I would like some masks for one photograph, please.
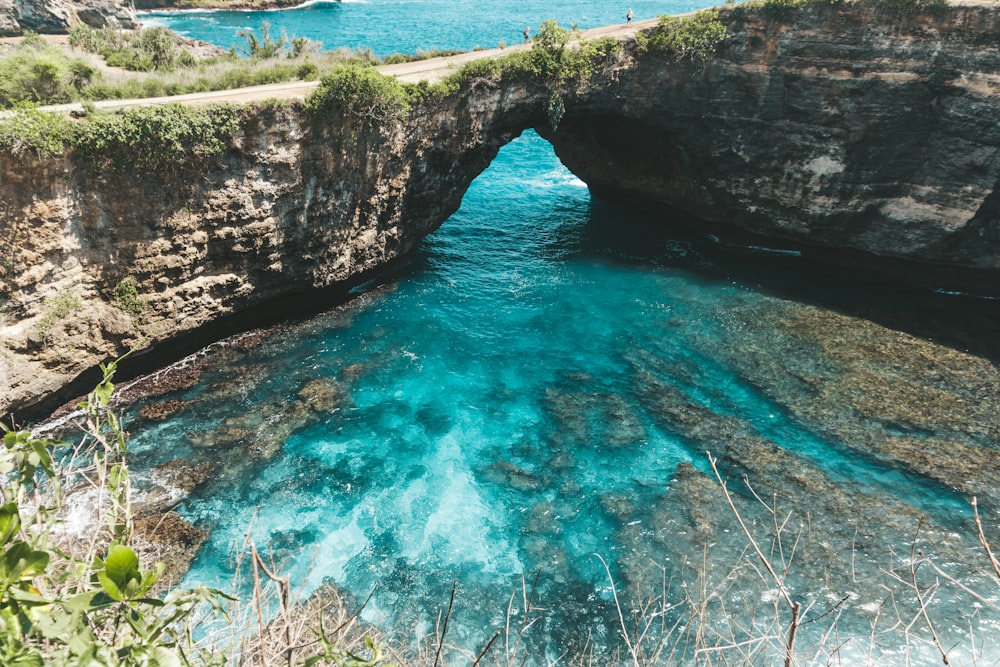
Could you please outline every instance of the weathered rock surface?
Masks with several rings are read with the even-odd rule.
[[[702,220],[734,226],[761,235],[832,248],[848,248],[956,268],[988,270],[992,279],[1000,265],[1000,227],[997,223],[1000,131],[997,119],[1000,88],[1000,12],[992,5],[958,4],[927,16],[901,16],[871,6],[816,4],[768,21],[736,9],[724,13],[731,37],[715,56],[705,61],[672,62],[641,56],[610,94],[589,96],[585,102],[568,109],[559,131],[551,137],[560,158],[598,194],[674,207]]]
[[[131,0],[0,0],[0,36],[18,36],[29,30],[45,34],[65,34],[73,24],[81,23],[98,29],[105,26],[131,29],[139,27],[135,12],[135,8]]]
[[[789,10],[780,21],[738,8],[723,10],[731,37],[713,58],[693,63],[644,52],[632,45],[603,68],[585,90],[561,90],[567,111],[556,132],[548,127],[549,86],[476,79],[448,98],[417,104],[405,119],[372,124],[332,108],[324,121],[312,121],[297,106],[249,108],[243,129],[224,158],[162,175],[141,172],[90,174],[70,156],[48,159],[0,154],[0,411],[25,413],[91,366],[138,343],[151,347],[218,322],[219,318],[320,288],[344,286],[404,255],[457,209],[467,187],[505,144],[526,128],[537,127],[568,166],[600,195],[680,209],[705,221],[816,246],[864,250],[875,264],[896,257],[918,264],[929,280],[958,280],[948,272],[961,269],[962,286],[993,292],[1000,267],[1000,193],[1000,8],[965,3],[925,17],[901,17],[850,4]],[[145,306],[140,333],[124,313],[112,305],[115,286],[132,277]]]

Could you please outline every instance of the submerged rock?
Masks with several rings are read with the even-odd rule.
[[[312,411],[318,413],[328,413],[347,404],[348,400],[346,392],[333,380],[318,378],[307,382],[296,394],[300,401]]]
[[[213,429],[188,432],[185,437],[194,448],[225,450],[240,448],[253,460],[270,460],[280,451],[284,444],[295,432],[321,422],[341,408],[350,405],[350,396],[335,380],[316,378],[305,382],[295,395],[295,399],[289,401],[282,395],[276,395],[259,403],[251,410],[225,418]]]
[[[721,326],[739,329],[739,335],[726,338],[707,353],[732,366],[776,403],[786,407],[796,418],[825,437],[863,455],[932,480],[969,495],[977,495],[996,506],[1000,498],[1000,369],[990,361],[858,318],[810,306],[769,299],[754,307],[731,308]]]
[[[593,393],[578,391],[569,392],[548,387],[544,397],[545,408],[555,425],[548,437],[558,451],[571,451],[577,447],[597,443],[600,448],[615,449],[644,444],[647,436],[640,416],[622,395],[614,393]]]
[[[142,406],[137,414],[137,418],[141,421],[150,422],[162,421],[172,416],[177,412],[184,408],[187,402],[179,400],[169,400],[171,401],[151,402]]]
[[[759,539],[771,542],[772,555],[785,565],[798,564],[788,570],[788,579],[814,591],[817,572],[835,596],[858,588],[855,577],[880,578],[882,565],[894,551],[908,551],[917,538],[946,562],[969,562],[977,547],[968,538],[967,520],[952,516],[946,526],[902,500],[867,491],[859,482],[824,471],[809,459],[762,436],[750,421],[717,413],[674,385],[673,378],[660,378],[656,369],[636,363],[635,380],[649,410],[662,426],[713,452],[737,509]],[[619,561],[629,580],[640,586],[658,582],[657,562],[698,562],[707,549],[730,567],[748,543],[718,483],[682,463],[677,470],[666,494],[650,506],[638,509],[634,519],[615,533],[627,554]],[[867,590],[858,593],[865,603],[875,601],[879,593]],[[775,364],[788,363],[788,355],[779,355]]]
[[[179,582],[187,572],[198,551],[208,538],[208,532],[195,527],[173,511],[158,515],[151,515],[137,518],[135,522],[135,534],[140,553],[144,554],[151,562],[162,562],[165,566],[164,574],[157,583],[157,590],[164,590]]]
[[[549,480],[506,461],[497,461],[489,466],[479,469],[485,478],[494,483],[521,491],[537,492],[548,486]]]

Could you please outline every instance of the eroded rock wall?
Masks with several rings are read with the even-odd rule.
[[[823,247],[847,248],[943,266],[981,269],[985,282],[1000,268],[1000,229],[996,191],[1000,172],[1000,15],[993,5],[957,4],[925,16],[903,16],[870,7],[817,4],[769,21],[734,9],[722,10],[732,36],[712,59],[680,62],[642,55],[612,96],[595,96],[569,111],[552,140],[561,159],[598,193],[620,199],[668,205],[707,221]]]
[[[456,210],[471,180],[488,165],[502,145],[541,120],[542,106],[529,89],[492,86],[413,110],[404,121],[380,123],[334,113],[327,120],[311,121],[298,105],[248,108],[245,126],[226,156],[174,173],[94,173],[68,159],[0,158],[0,190],[3,194],[0,252],[0,336],[0,412],[24,413],[96,363],[127,351],[131,345],[154,346],[234,313],[289,295],[347,283],[402,256]],[[129,280],[145,305],[141,313],[128,312],[119,289]]]
[[[133,2],[129,0],[0,0],[0,37],[21,35],[26,31],[48,34],[65,34],[74,24],[81,23],[95,28],[110,27],[131,29],[139,27]]]
[[[553,143],[562,160],[600,195],[683,210],[704,221],[823,247],[863,249],[876,262],[889,257],[912,261],[933,281],[935,270],[972,270],[970,286],[993,292],[1000,261],[996,187],[1000,174],[1000,9],[963,4],[931,17],[899,17],[852,5],[792,10],[781,20],[735,10],[723,12],[732,37],[712,59],[690,61],[644,52],[633,42],[585,88],[559,89],[567,111],[556,131],[548,127],[549,86],[477,79],[447,98],[417,105],[403,121],[376,122],[332,112],[323,120],[309,119],[299,106],[248,107],[245,126],[225,156],[166,174],[91,173],[71,159],[0,155],[0,413],[26,414],[93,365],[137,345],[155,348],[195,330],[211,330],[220,318],[294,295],[346,284],[403,256],[457,209],[467,187],[508,140],[534,126]],[[145,307],[137,316],[114,293],[130,280]]]

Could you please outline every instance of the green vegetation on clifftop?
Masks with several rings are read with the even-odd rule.
[[[33,153],[40,157],[63,155],[79,160],[84,167],[93,173],[139,171],[163,173],[175,170],[185,165],[194,166],[225,151],[243,126],[245,112],[235,105],[218,104],[199,107],[189,107],[173,104],[130,108],[116,114],[91,114],[84,120],[76,122],[58,114],[29,109],[21,109],[0,117],[0,147],[15,155]]]
[[[778,21],[787,20],[793,11],[809,7],[828,7],[852,4],[864,7],[870,7],[887,13],[892,16],[912,16],[937,13],[947,5],[947,0],[749,0],[729,8],[729,14],[735,18],[744,18],[751,12],[761,11],[767,18]]]

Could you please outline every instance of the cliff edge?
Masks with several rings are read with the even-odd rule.
[[[932,283],[1000,294],[1000,9],[991,4],[948,5],[922,15],[902,14],[881,3],[825,3],[774,10],[736,6],[721,11],[727,37],[713,55],[699,57],[652,49],[644,37],[601,52],[583,80],[517,76],[482,64],[446,93],[415,95],[407,113],[381,113],[334,93],[319,114],[298,103],[246,105],[236,111],[237,128],[218,152],[151,167],[156,141],[147,141],[107,163],[74,151],[50,156],[0,151],[0,413],[28,414],[50,406],[87,369],[134,346],[155,350],[196,330],[211,338],[221,319],[322,290],[340,289],[404,256],[457,209],[470,182],[487,167],[501,146],[528,128],[536,128],[597,195],[688,214],[708,231],[721,226],[833,252],[862,252],[870,265],[900,261]]]

